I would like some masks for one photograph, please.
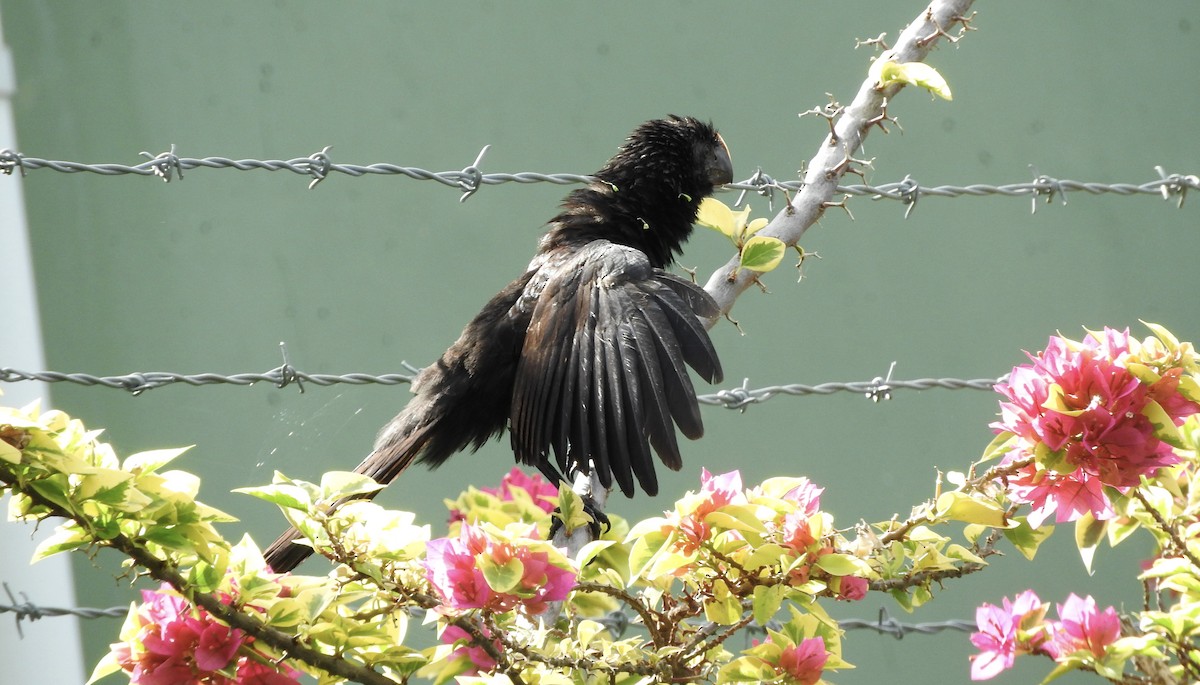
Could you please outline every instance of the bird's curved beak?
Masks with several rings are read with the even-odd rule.
[[[716,186],[732,183],[734,181],[733,174],[733,167],[729,150],[724,140],[718,135],[718,139],[720,146],[714,150],[714,155],[710,158],[708,166],[708,173],[710,181]]]

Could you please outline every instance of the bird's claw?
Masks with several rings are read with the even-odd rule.
[[[590,497],[582,497],[583,507],[589,518],[588,528],[594,541],[601,538],[602,534],[611,530],[611,523],[609,517],[594,503]],[[556,508],[552,513],[552,522],[547,536],[548,540],[553,539],[558,532],[565,527],[561,515],[561,510]]]

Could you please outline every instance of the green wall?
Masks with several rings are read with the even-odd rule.
[[[728,140],[740,179],[761,168],[787,180],[820,143],[825,123],[796,113],[826,102],[826,91],[847,103],[865,75],[869,53],[853,40],[897,31],[921,9],[916,1],[602,3],[39,2],[0,0],[4,29],[16,61],[18,137],[26,156],[137,164],[139,151],[260,159],[304,157],[328,145],[337,162],[389,162],[438,170],[462,169],[489,143],[484,171],[592,172],[637,122],[672,111],[714,119]],[[452,188],[398,177],[332,177],[313,190],[291,173],[199,169],[176,181],[33,171],[24,181],[49,368],[107,374],[154,370],[228,373],[266,370],[279,364],[278,341],[287,341],[293,364],[312,372],[392,372],[434,359],[489,296],[520,272],[565,189],[547,184],[487,186],[464,204]],[[787,265],[765,280],[772,293],[747,292],[734,311],[746,335],[722,324],[714,333],[730,386],[869,380],[897,361],[896,377],[997,377],[1056,332],[1159,321],[1184,339],[1200,339],[1195,290],[1199,197],[1179,208],[1158,198],[1074,195],[1031,212],[1029,198],[923,198],[907,221],[900,204],[857,198],[807,233],[803,247],[819,253],[799,285]],[[929,58],[955,89],[952,103],[910,89],[892,104],[904,130],[867,139],[875,183],[912,176],[924,185],[1023,182],[1040,173],[1097,182],[1142,182],[1157,178],[1153,168],[1200,173],[1195,113],[1200,102],[1200,5],[1188,0],[1134,3],[1009,1],[977,4],[976,32]],[[823,500],[843,524],[888,518],[931,492],[935,469],[962,468],[988,444],[997,396],[973,391],[925,391],[876,405],[856,395],[776,399],[742,414],[708,407],[706,438],[688,447],[686,470],[665,481],[666,494],[696,487],[698,470],[740,468],[749,483],[780,473],[803,474],[828,487]],[[120,451],[195,443],[181,467],[204,475],[206,501],[242,517],[244,528],[265,544],[281,520],[266,505],[228,490],[268,481],[276,468],[301,478],[357,464],[379,427],[407,401],[407,387],[167,387],[135,397],[113,390],[56,385],[52,402],[106,432]],[[912,620],[971,618],[974,605],[1036,584],[1043,597],[1060,601],[1072,589],[1112,604],[1141,602],[1131,573],[1143,548],[1104,552],[1095,577],[1086,577],[1064,529],[1035,566],[1005,557],[991,571],[950,585]],[[966,681],[970,646],[959,632],[894,640],[855,631],[844,648],[859,669],[834,676],[838,683]],[[436,523],[446,516],[442,501],[467,483],[492,484],[512,465],[505,443],[495,443],[434,473],[411,471],[380,499]],[[133,595],[103,554],[99,572],[78,562],[81,605],[127,604]],[[697,234],[682,262],[705,275],[728,258],[728,245],[714,234]],[[90,663],[116,638],[117,622],[92,621],[84,627]],[[612,500],[626,517],[650,516],[670,505],[668,497]],[[1027,682],[1048,673],[1049,664],[1034,662],[994,682]],[[872,597],[840,614],[869,617],[892,602]]]

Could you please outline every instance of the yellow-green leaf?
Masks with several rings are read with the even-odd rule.
[[[816,559],[815,565],[832,575],[839,576],[855,575],[866,576],[871,573],[870,566],[857,557],[847,554],[837,553],[823,554]]]
[[[712,596],[705,601],[704,608],[705,615],[708,620],[720,625],[732,625],[738,622],[742,615],[741,605],[737,596],[731,593],[726,583],[722,580],[716,580],[712,586]]]
[[[1016,437],[1013,433],[1005,431],[997,434],[985,449],[980,461],[987,461],[1002,456],[1011,450],[1013,446],[1009,443]]]
[[[381,490],[384,486],[367,476],[353,472],[338,471],[324,473],[321,480],[321,493],[322,499],[329,500],[352,496],[372,493]]]
[[[1092,564],[1097,545],[1105,535],[1107,521],[1097,521],[1091,512],[1085,512],[1076,523],[1075,539],[1085,567],[1090,576],[1093,572]]]
[[[960,491],[944,492],[937,500],[936,511],[938,516],[951,520],[1000,528],[1006,527],[1008,522],[1005,516],[1005,509],[993,500],[986,499],[981,496],[975,497]]]
[[[740,260],[740,267],[762,273],[770,271],[778,266],[787,250],[785,244],[777,238],[764,236],[753,236],[746,241],[742,248]]]
[[[1155,437],[1164,442],[1174,447],[1183,448],[1184,445],[1178,429],[1171,418],[1158,402],[1147,398],[1147,403],[1143,409],[1143,413],[1153,426]]]
[[[1040,545],[1052,535],[1055,526],[1045,524],[1034,530],[1025,520],[1021,519],[1018,526],[1005,530],[1004,535],[1027,560],[1033,560]]]
[[[67,524],[60,525],[53,533],[38,544],[30,563],[36,562],[58,553],[78,548],[91,543],[91,538],[72,522]]]
[[[134,472],[151,473],[173,460],[191,448],[190,446],[180,448],[152,450],[136,453],[126,458],[123,463],[123,470]]]
[[[752,610],[755,622],[765,627],[778,611],[788,590],[786,586],[781,585],[769,586],[755,586],[752,602]]]
[[[877,78],[880,86],[887,86],[897,82],[918,86],[948,101],[953,99],[952,94],[947,82],[937,70],[928,64],[917,62],[898,63],[894,61],[881,59],[872,67],[877,73]]]
[[[698,210],[696,222],[701,225],[718,231],[732,239],[735,223],[732,210],[722,202],[711,196],[702,201]]]

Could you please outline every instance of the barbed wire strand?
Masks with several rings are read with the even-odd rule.
[[[156,155],[145,151],[139,153],[148,160],[136,165],[116,163],[87,163],[31,157],[9,149],[0,150],[0,173],[11,175],[18,170],[24,177],[31,171],[44,169],[68,174],[87,173],[109,176],[126,175],[153,176],[168,182],[177,177],[182,180],[184,171],[198,168],[279,171],[288,171],[311,178],[309,190],[335,173],[356,178],[371,175],[398,175],[417,180],[430,180],[463,191],[459,201],[464,201],[484,186],[511,183],[587,184],[592,176],[570,173],[483,173],[479,167],[490,146],[484,146],[473,163],[459,171],[438,172],[390,163],[342,164],[332,162],[328,146],[310,156],[290,159],[236,159],[214,156],[198,158],[178,156],[173,144],[168,151]],[[906,207],[906,218],[921,197],[976,197],[994,195],[1032,198],[1035,212],[1039,197],[1048,203],[1057,198],[1064,202],[1067,193],[1114,194],[1119,196],[1158,195],[1167,200],[1174,198],[1181,208],[1188,190],[1200,190],[1200,175],[1168,173],[1160,166],[1154,166],[1159,178],[1141,183],[1114,183],[1084,182],[1057,178],[1041,173],[1031,166],[1035,176],[1032,181],[997,185],[983,184],[923,186],[909,175],[900,181],[877,185],[861,184],[838,185],[837,193],[901,201]],[[804,187],[801,181],[779,181],[759,169],[747,180],[725,186],[725,190],[740,191],[738,205],[749,191],[767,197],[773,206],[775,191],[791,192]]]
[[[228,375],[216,373],[185,374],[170,372],[141,372],[112,376],[99,376],[87,373],[66,373],[51,371],[32,372],[0,366],[0,382],[9,383],[28,381],[38,381],[50,383],[71,383],[83,386],[119,389],[138,395],[149,390],[180,383],[193,387],[221,384],[248,386],[258,383],[268,383],[281,389],[291,384],[307,383],[321,387],[339,384],[364,385],[370,384],[393,385],[411,383],[420,369],[406,365],[406,372],[375,375],[364,373],[334,374],[304,372],[286,364],[269,371],[258,373],[239,373]],[[761,403],[780,395],[799,396],[825,396],[843,392],[859,393],[875,402],[890,399],[893,390],[991,390],[1008,377],[961,379],[955,378],[921,378],[910,380],[876,378],[870,381],[829,382],[812,385],[799,383],[750,388],[748,378],[740,386],[698,396],[698,401],[703,404],[744,411],[749,405]]]
[[[22,621],[35,621],[46,617],[73,616],[84,619],[113,618],[124,618],[128,613],[130,608],[119,606],[103,609],[80,607],[72,608],[42,607],[31,602],[24,592],[20,593],[21,600],[17,600],[7,583],[2,584],[12,604],[0,604],[0,613],[14,613],[19,637],[23,638]],[[958,620],[918,623],[902,623],[891,617],[886,610],[881,608],[877,620],[857,619],[840,619],[839,626],[848,630],[864,629],[901,639],[908,634],[933,634],[948,630],[972,632],[978,629],[973,621]],[[629,616],[620,611],[611,613],[599,621],[615,633],[623,633],[633,622]],[[765,630],[751,625],[748,634],[756,634]]]
[[[0,604],[0,613],[10,612],[15,614],[17,632],[19,637],[23,639],[22,621],[34,621],[44,618],[71,615],[87,619],[92,619],[104,617],[125,617],[128,612],[128,607],[113,607],[106,609],[41,607],[30,601],[24,592],[20,592],[20,601],[14,594],[6,581],[2,585],[10,601],[8,605]]]

